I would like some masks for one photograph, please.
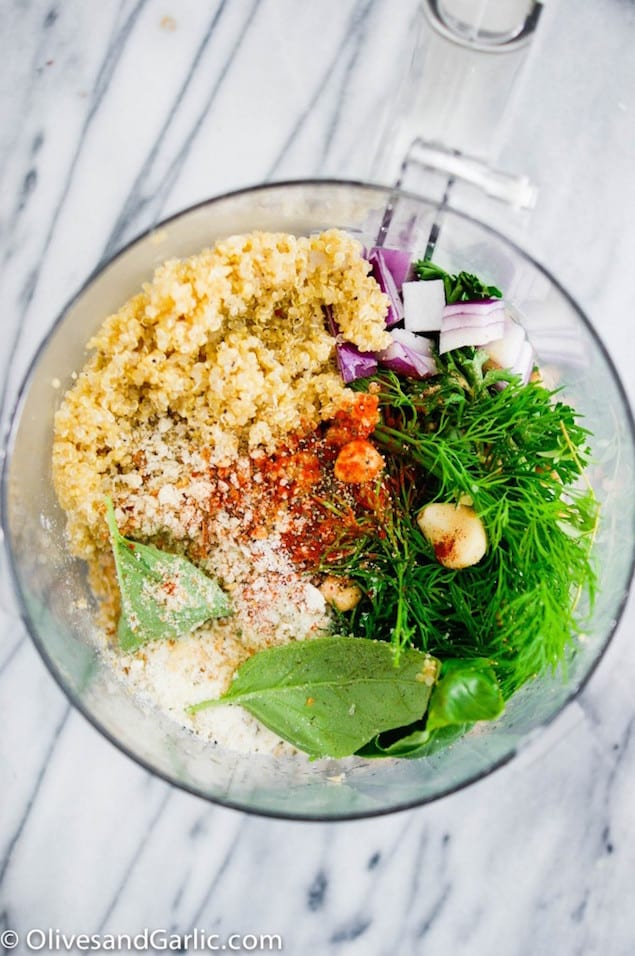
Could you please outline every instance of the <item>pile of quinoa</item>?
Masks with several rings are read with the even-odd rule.
[[[185,465],[194,470],[203,452],[212,464],[230,464],[243,450],[270,453],[287,433],[331,417],[345,393],[334,359],[334,340],[325,327],[324,306],[329,306],[343,339],[368,352],[386,348],[391,341],[384,324],[387,302],[362,257],[360,244],[339,230],[332,230],[310,237],[260,233],[231,237],[188,259],[169,261],[157,269],[152,281],[105,322],[88,344],[92,354],[56,415],[52,473],[59,500],[67,515],[71,551],[87,559],[106,542],[103,499],[107,493],[116,498],[127,489],[147,497],[148,525],[142,532],[154,534],[161,503],[158,497],[173,498]],[[148,486],[140,487],[139,463],[143,457],[157,464]]]
[[[249,491],[251,476],[258,482],[263,462],[300,435],[309,434],[356,401],[342,383],[335,357],[335,341],[326,318],[327,309],[342,339],[365,351],[379,351],[391,344],[384,321],[388,305],[356,240],[337,229],[308,237],[257,232],[228,238],[190,258],[165,262],[143,289],[106,320],[88,344],[89,358],[56,413],[52,464],[55,489],[66,515],[69,550],[88,562],[91,585],[100,602],[99,626],[105,652],[114,671],[141,697],[195,731],[233,749],[279,751],[284,745],[239,708],[218,707],[187,718],[185,708],[203,698],[219,696],[227,687],[237,666],[260,648],[329,632],[330,616],[322,596],[280,546],[285,530],[285,508],[264,526],[254,520],[259,498]],[[176,640],[155,640],[134,653],[122,653],[114,640],[120,605],[105,516],[105,497],[112,497],[119,529],[129,537],[183,553],[218,580],[230,597],[233,613]]]

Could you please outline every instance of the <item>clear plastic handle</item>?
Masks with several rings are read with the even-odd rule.
[[[440,178],[440,187],[447,189],[448,182],[460,180],[477,188],[490,197],[501,201],[518,210],[532,210],[536,204],[538,192],[537,187],[524,175],[516,175],[493,168],[480,159],[465,155],[436,144],[417,139],[411,145],[402,165],[398,185],[411,191],[423,190],[427,195],[433,194],[432,177]]]
[[[536,202],[538,192],[525,176],[501,171],[497,167],[497,159],[504,136],[506,118],[513,111],[515,92],[532,45],[543,4],[537,0],[421,0],[417,18],[412,59],[393,104],[391,121],[375,157],[372,178],[385,183],[431,194],[433,172],[446,185],[455,178],[470,183],[488,195],[518,209],[532,209]]]

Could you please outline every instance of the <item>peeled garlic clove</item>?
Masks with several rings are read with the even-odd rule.
[[[449,503],[434,503],[424,507],[417,516],[417,522],[423,534],[433,547],[437,560],[446,567],[454,569],[462,569],[478,563],[487,551],[487,537],[483,523],[472,507],[466,505]]]
[[[339,578],[333,575],[329,575],[322,582],[319,589],[325,601],[330,605],[340,612],[344,612],[352,610],[359,602],[362,596],[362,592],[358,585],[346,578]]]

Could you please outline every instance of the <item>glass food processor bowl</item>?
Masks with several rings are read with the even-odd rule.
[[[471,784],[507,761],[579,693],[608,644],[624,605],[633,571],[634,455],[633,422],[625,394],[608,354],[580,308],[551,275],[506,238],[473,219],[413,194],[359,183],[316,181],[266,185],[221,196],[182,212],[131,243],[92,277],[60,316],[40,348],[23,383],[10,423],[2,484],[2,515],[10,570],[21,615],[43,659],[71,701],[100,732],[136,762],[171,783],[215,803],[265,815],[297,819],[333,820],[366,817],[424,804]],[[587,631],[570,656],[565,674],[547,674],[517,692],[498,721],[480,726],[444,750],[423,759],[329,760],[239,754],[220,749],[140,705],[110,674],[93,641],[95,603],[87,583],[84,564],[67,553],[64,515],[56,500],[50,473],[54,414],[64,392],[84,363],[86,342],[102,322],[152,277],[153,269],[167,258],[189,256],[227,235],[261,230],[308,234],[337,226],[371,246],[383,227],[385,245],[423,256],[431,236],[435,236],[434,261],[451,272],[468,270],[503,289],[507,300],[518,310],[548,381],[561,387],[564,399],[580,412],[593,435],[590,480],[600,502],[601,519],[595,544],[598,591]]]

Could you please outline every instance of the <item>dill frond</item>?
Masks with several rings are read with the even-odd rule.
[[[584,474],[589,457],[588,434],[573,409],[540,384],[522,385],[513,378],[501,389],[483,368],[484,352],[464,348],[444,357],[441,374],[427,381],[406,380],[386,371],[372,378],[379,391],[381,420],[372,438],[385,455],[387,473],[393,492],[380,535],[371,531],[357,540],[354,549],[336,563],[338,571],[356,580],[365,596],[347,622],[352,633],[391,641],[397,650],[409,644],[443,658],[486,658],[495,667],[505,698],[535,676],[562,663],[583,625],[575,616],[581,593],[593,600],[595,576],[590,554],[598,523],[598,504]],[[415,521],[419,509],[431,501],[457,501],[467,494],[487,529],[489,544],[486,556],[475,566],[457,571],[440,566]]]

